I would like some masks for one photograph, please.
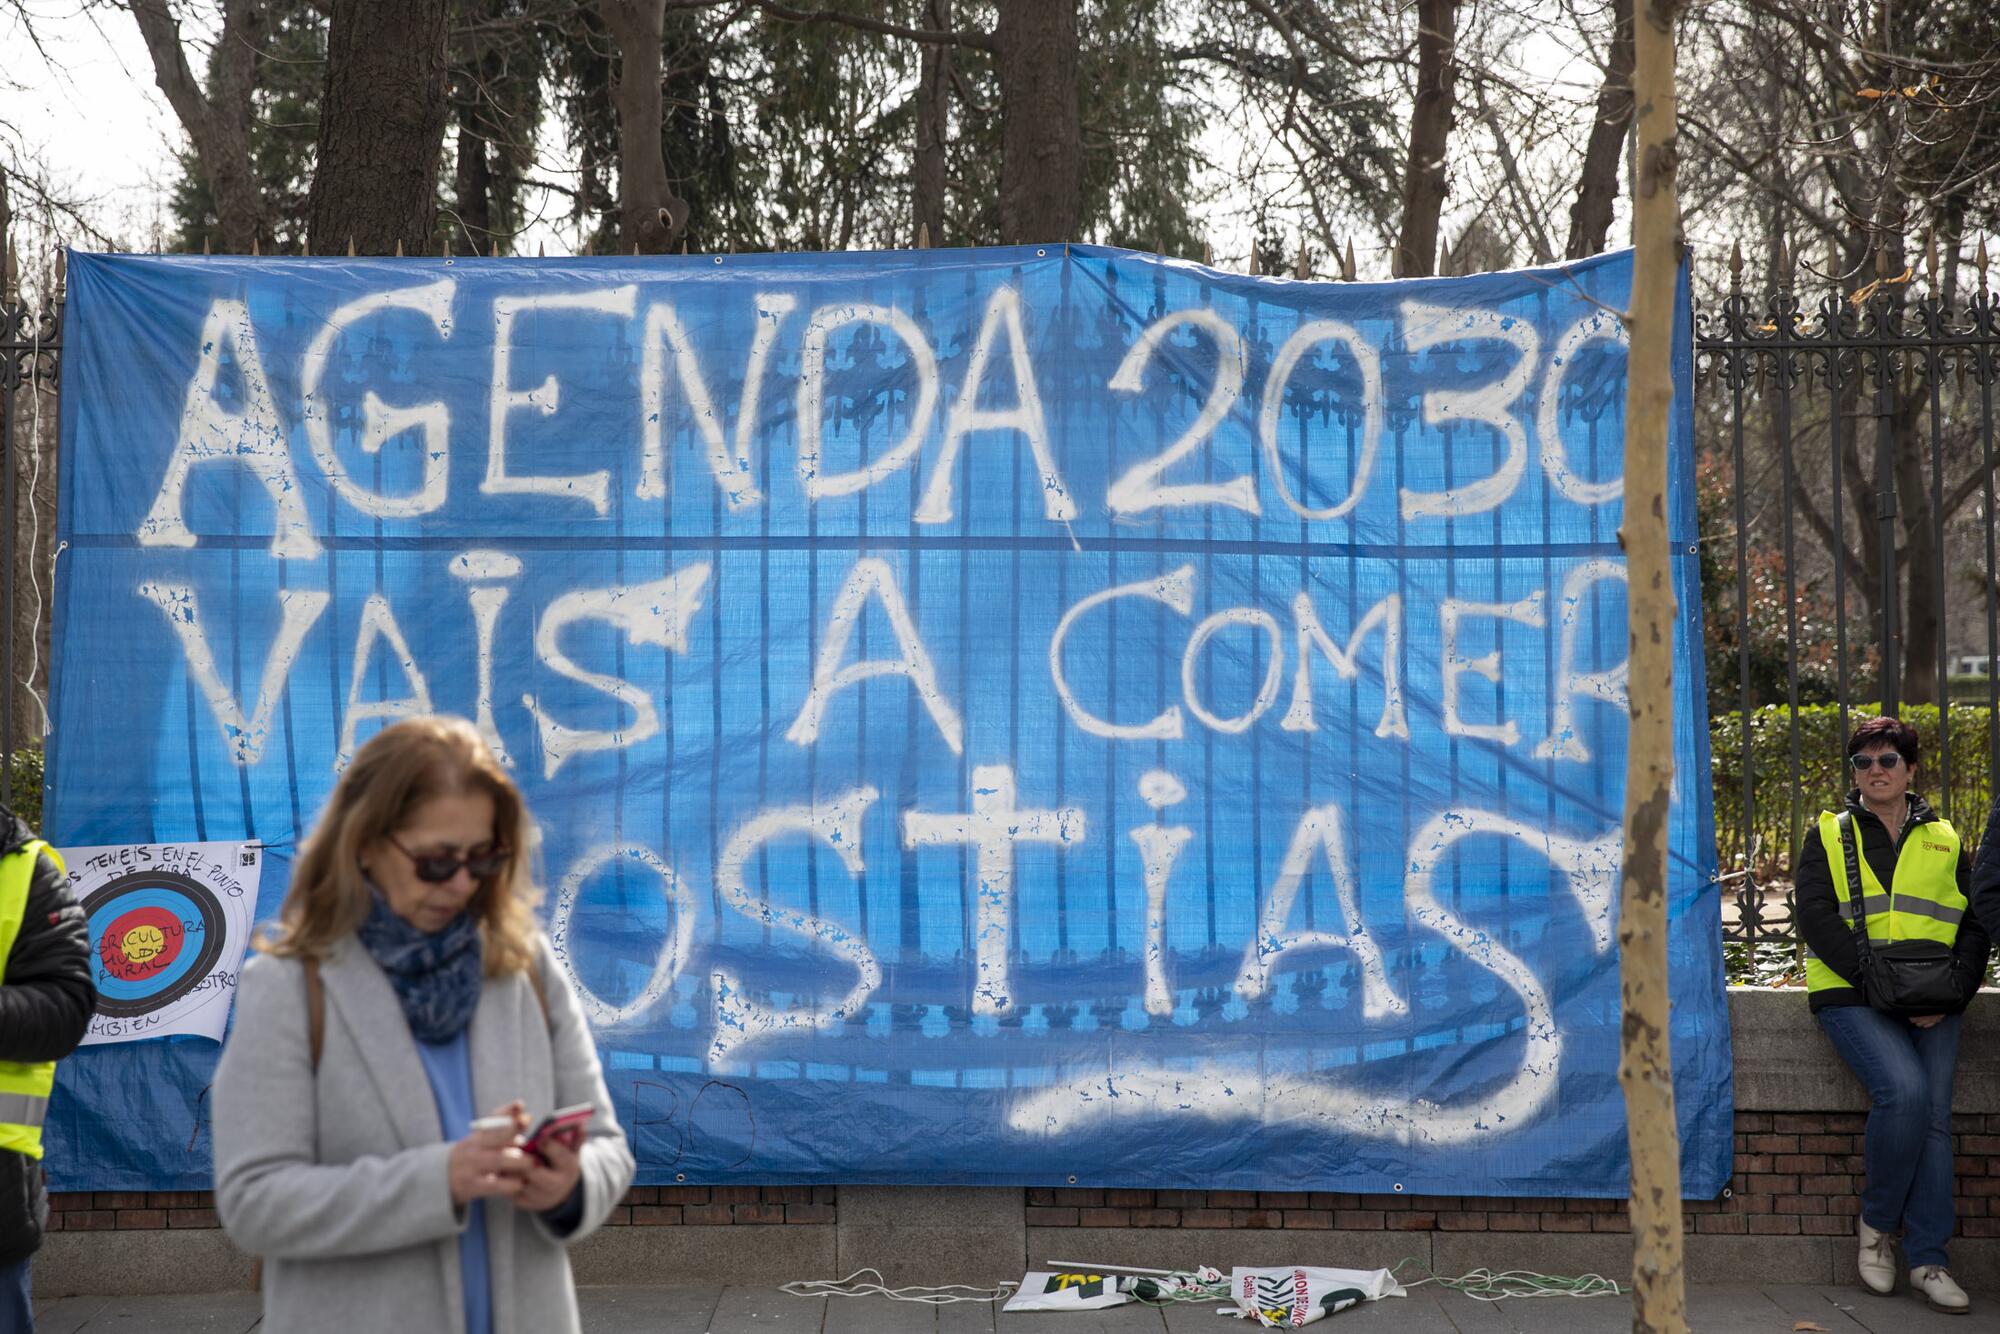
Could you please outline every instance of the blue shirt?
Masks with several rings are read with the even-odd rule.
[[[432,1089],[446,1142],[464,1139],[475,1116],[473,1098],[468,1028],[445,1043],[415,1043]],[[474,1200],[467,1207],[467,1222],[458,1239],[466,1334],[492,1334],[492,1292],[483,1201]]]

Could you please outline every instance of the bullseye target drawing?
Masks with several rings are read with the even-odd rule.
[[[150,869],[119,876],[89,894],[83,904],[93,951],[99,1016],[130,1018],[156,1012],[189,994],[209,976],[222,956],[228,932],[224,910],[212,889],[185,875]]]

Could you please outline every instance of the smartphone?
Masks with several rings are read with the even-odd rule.
[[[580,1104],[558,1109],[547,1116],[523,1139],[521,1146],[523,1151],[546,1163],[546,1157],[543,1146],[551,1142],[560,1142],[573,1151],[580,1145],[585,1126],[595,1112],[593,1104]]]

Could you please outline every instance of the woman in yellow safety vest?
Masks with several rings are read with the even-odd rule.
[[[1966,912],[1970,859],[1956,830],[1911,789],[1919,759],[1919,739],[1913,727],[1893,717],[1875,717],[1854,727],[1847,749],[1856,784],[1840,812],[1823,812],[1800,852],[1795,877],[1798,928],[1808,948],[1807,973],[1811,1009],[1841,1057],[1869,1092],[1870,1106],[1865,1139],[1865,1179],[1858,1219],[1858,1272],[1865,1288],[1885,1296],[1896,1288],[1894,1237],[1901,1232],[1912,1292],[1942,1311],[1966,1312],[1969,1299],[1948,1273],[1946,1245],[1954,1229],[1951,1100],[1961,1016],[1983,977],[1990,943],[1986,931]],[[1858,911],[1872,945],[1919,939],[1949,945],[1961,997],[1943,1012],[1906,1018],[1873,1010],[1859,984],[1861,964],[1853,926]],[[1859,889],[1850,883],[1844,838],[1854,839]]]

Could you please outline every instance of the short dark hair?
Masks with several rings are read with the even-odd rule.
[[[1915,769],[1920,759],[1920,740],[1917,732],[1910,724],[1891,716],[1877,716],[1862,721],[1852,728],[1847,747],[1847,754],[1850,758],[1871,746],[1883,743],[1893,746],[1906,764]]]

